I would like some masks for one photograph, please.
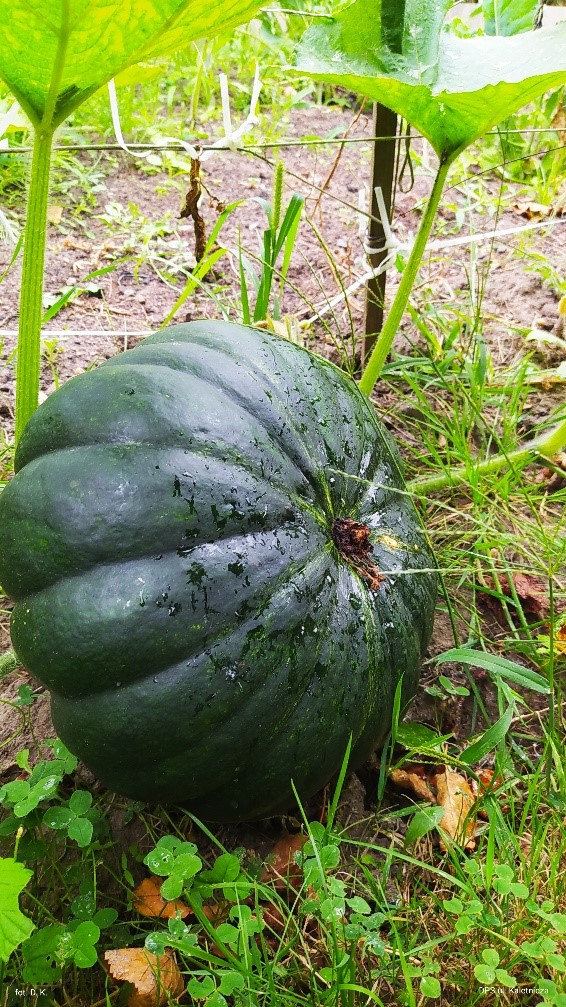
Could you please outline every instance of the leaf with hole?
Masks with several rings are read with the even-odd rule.
[[[63,924],[55,923],[39,930],[22,943],[21,952],[24,963],[21,977],[24,983],[28,983],[32,985],[42,985],[53,984],[60,980],[62,973],[62,966],[58,956],[59,947],[65,928]]]

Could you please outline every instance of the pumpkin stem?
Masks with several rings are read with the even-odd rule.
[[[352,568],[368,583],[371,590],[377,590],[385,578],[379,571],[372,557],[373,547],[370,541],[370,529],[365,523],[357,522],[350,518],[336,518],[333,522],[331,530],[332,539],[339,553]]]

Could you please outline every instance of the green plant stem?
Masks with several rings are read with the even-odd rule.
[[[46,130],[38,127],[35,134],[33,149],[27,214],[25,228],[20,304],[16,383],[15,439],[17,444],[26,423],[37,407],[39,394],[40,370],[40,348],[42,317],[43,276],[45,255],[47,223],[47,212],[53,130]]]
[[[526,446],[507,453],[498,454],[476,465],[473,469],[474,475],[483,475],[498,471],[506,465],[520,464],[533,460],[538,457],[550,459],[561,451],[566,445],[566,420],[564,420],[550,432],[532,441]],[[468,482],[470,477],[470,466],[459,466],[440,475],[427,478],[413,480],[407,484],[408,491],[416,495],[421,496],[452,486]]]
[[[436,214],[453,157],[447,157],[440,162],[431,193],[419,227],[411,253],[402,274],[399,286],[382,330],[375,344],[359,383],[359,387],[367,396],[371,394],[385,363],[407,305],[425,250]]]

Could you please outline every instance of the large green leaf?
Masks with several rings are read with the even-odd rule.
[[[483,14],[486,34],[508,36],[531,30],[534,26],[541,7],[541,0],[483,0]]]
[[[248,20],[261,5],[261,0],[217,0],[207,3],[202,0],[136,0],[132,3],[120,0],[6,0],[0,0],[0,20],[2,39],[0,50],[0,76],[7,84],[35,126],[50,130],[61,122],[92,93],[126,67],[152,56],[161,55],[201,37],[213,35]]]
[[[32,871],[26,868],[20,863],[11,858],[0,859],[0,962],[7,961],[11,954],[30,934],[34,928],[33,922],[23,915],[19,908],[18,901],[19,894],[27,884],[32,876]]]
[[[295,67],[300,73],[358,92],[392,109],[419,129],[429,139],[441,158],[451,158],[492,127],[551,87],[566,83],[566,21],[550,28],[507,37],[485,36],[459,39],[443,27],[443,20],[452,0],[407,0],[403,8],[396,0],[357,0],[327,21],[317,21],[303,36],[296,55]],[[401,53],[392,48],[386,27],[396,15],[403,17]]]

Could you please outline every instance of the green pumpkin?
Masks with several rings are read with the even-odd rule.
[[[224,322],[201,321],[166,329],[136,347],[69,381],[40,407],[27,425],[16,454],[16,475],[0,497],[0,581],[14,602],[11,638],[21,661],[51,691],[53,720],[61,738],[107,787],[136,800],[183,803],[201,817],[218,821],[247,820],[283,811],[293,804],[292,779],[302,800],[315,793],[339,768],[351,736],[353,766],[361,764],[390,728],[394,695],[401,676],[405,701],[415,693],[419,662],[431,630],[437,582],[431,550],[404,484],[396,449],[356,385],[331,364],[272,334]]]

